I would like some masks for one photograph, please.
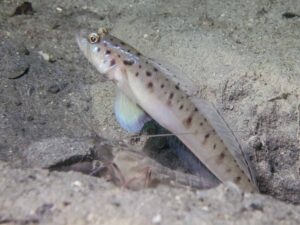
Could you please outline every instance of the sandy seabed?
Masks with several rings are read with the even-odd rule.
[[[219,0],[205,1],[188,0],[184,1],[134,1],[87,1],[81,0],[49,1],[41,0],[21,5],[24,1],[2,0],[0,4],[0,77],[0,224],[244,224],[300,224],[300,218],[300,162],[299,158],[300,122],[300,4],[298,0],[278,1],[223,1]],[[240,138],[248,144],[262,194],[245,194],[234,186],[226,184],[210,190],[192,190],[186,187],[175,187],[162,184],[155,187],[134,191],[119,187],[103,179],[72,171],[67,172],[47,170],[56,165],[62,166],[89,160],[93,157],[111,159],[115,150],[124,148],[124,140],[129,137],[116,123],[112,109],[115,95],[114,83],[104,81],[103,77],[91,66],[80,52],[75,42],[75,34],[81,27],[93,31],[101,27],[108,27],[114,35],[138,49],[146,55],[168,61],[183,71],[179,78],[192,90],[197,90],[197,96],[215,103]],[[136,149],[143,144],[134,143]]]

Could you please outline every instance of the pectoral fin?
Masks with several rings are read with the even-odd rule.
[[[141,131],[145,123],[151,120],[151,118],[137,105],[133,102],[124,94],[120,91],[118,90],[114,105],[114,110],[116,118],[121,127],[125,130],[132,133],[136,133]]]

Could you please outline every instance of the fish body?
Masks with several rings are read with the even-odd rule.
[[[235,183],[246,191],[256,191],[255,178],[248,162],[245,158],[240,145],[228,126],[219,113],[207,104],[197,100],[193,100],[182,90],[178,84],[173,82],[171,78],[165,74],[165,70],[160,65],[155,63],[132,47],[117,38],[102,30],[97,33],[92,33],[88,35],[82,30],[77,36],[77,42],[81,50],[87,58],[97,69],[101,73],[114,82],[123,93],[163,127],[175,134],[190,150],[198,159],[202,161],[211,172],[222,182],[231,181]]]
[[[170,132],[158,124],[149,117],[139,106],[131,101],[126,95],[119,91],[118,90],[114,106],[114,110],[116,118],[122,128],[127,131],[132,133],[136,133],[140,132],[145,129],[144,125],[151,120],[152,120],[152,124],[156,129],[155,134],[169,134]],[[202,188],[209,188],[217,186],[220,182],[206,167],[176,136],[172,135],[171,136],[167,135],[166,137],[159,137],[164,138],[168,146],[175,155],[180,159],[183,166],[188,172],[202,178]],[[198,186],[201,187],[201,185]]]

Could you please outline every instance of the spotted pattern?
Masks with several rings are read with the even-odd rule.
[[[203,146],[204,145],[206,144],[208,139],[209,139],[210,135],[210,133],[206,133],[208,134],[205,134],[204,139],[202,142]]]
[[[189,128],[191,125],[193,117],[191,116],[189,116],[185,121],[184,119],[183,123],[186,128]]]
[[[221,154],[220,152],[220,156],[219,154],[217,161],[219,162],[217,163],[222,163],[225,157],[225,153],[223,152]]]
[[[153,90],[153,83],[152,82],[148,82],[147,87],[152,90]]]
[[[125,60],[123,61],[124,65],[129,66],[133,65],[134,63],[134,61],[132,60]]]
[[[110,62],[110,66],[114,66],[116,64],[116,60],[114,59],[113,58]]]
[[[241,180],[241,177],[239,176],[235,178],[234,181],[235,183],[239,184]]]

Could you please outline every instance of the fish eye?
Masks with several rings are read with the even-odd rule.
[[[90,35],[89,33],[88,40],[91,44],[93,44],[99,42],[100,38],[100,36],[96,33],[91,33]]]

